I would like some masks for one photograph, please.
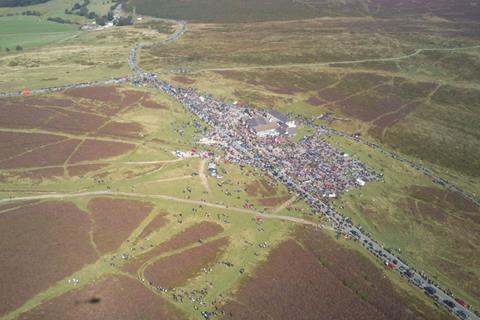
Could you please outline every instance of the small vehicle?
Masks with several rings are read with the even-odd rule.
[[[442,302],[444,305],[451,309],[453,309],[455,307],[455,303],[452,301],[448,299],[444,299]]]
[[[428,286],[424,288],[426,294],[431,296],[435,294],[437,291],[434,287]]]
[[[459,317],[460,319],[464,319],[464,320],[468,318],[468,316],[465,312],[461,310],[457,310],[455,313],[455,315]]]
[[[417,276],[413,278],[413,280],[414,284],[420,287],[423,287],[423,280],[419,277]]]

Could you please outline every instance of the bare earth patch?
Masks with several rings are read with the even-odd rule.
[[[148,236],[153,232],[156,231],[161,228],[167,224],[169,220],[166,216],[168,215],[168,212],[161,212],[148,224],[139,236],[138,238],[140,239],[144,238]]]
[[[110,252],[116,249],[127,239],[130,234],[146,217],[153,208],[153,204],[147,202],[143,202],[135,200],[131,200],[110,198],[93,198],[88,204],[88,208],[91,212],[95,221],[94,236],[94,240],[98,250],[102,253]]]
[[[141,104],[142,104],[143,107],[153,109],[167,109],[167,107],[165,105],[155,102],[151,100],[143,100]]]
[[[175,81],[183,84],[187,84],[190,85],[196,82],[195,80],[185,76],[176,76],[172,78]]]
[[[177,234],[167,241],[143,255],[129,262],[128,264],[124,265],[124,270],[134,273],[139,269],[142,264],[155,257],[166,252],[179,249],[193,244],[199,240],[204,240],[217,235],[223,231],[223,227],[215,223],[203,221],[203,222],[196,224]]]
[[[11,210],[0,215],[0,281],[2,289],[0,293],[0,316],[19,307],[29,298],[41,291],[46,289],[53,283],[60,280],[79,269],[84,265],[95,261],[96,255],[90,243],[88,233],[91,227],[90,221],[87,214],[79,209],[74,204],[67,202],[44,202]]]
[[[120,142],[104,141],[88,139],[84,141],[80,147],[76,151],[70,159],[70,163],[75,163],[85,161],[89,161],[102,159],[109,158],[121,155],[130,151],[135,147],[135,145],[127,143]]]
[[[69,175],[72,176],[81,176],[90,172],[93,172],[101,169],[107,166],[109,166],[105,164],[86,164],[82,165],[76,165],[70,166],[68,167]]]
[[[22,133],[10,132],[0,132],[0,160],[6,159],[40,146],[53,143],[58,142],[65,139],[64,137],[55,135],[45,134]]]
[[[54,299],[50,302],[44,304],[19,317],[23,320],[37,319],[76,320],[137,320],[141,319],[150,320],[169,320],[184,319],[181,313],[168,303],[150,291],[138,281],[124,276],[113,276],[90,284],[84,288],[70,292]]]
[[[222,248],[226,247],[229,243],[228,238],[221,238],[179,253],[162,259],[149,266],[145,271],[145,277],[156,286],[160,286],[168,288],[179,286],[183,284],[191,277],[201,270],[202,267],[205,267],[214,262],[219,255],[223,252]]]
[[[272,252],[268,258],[268,262],[261,267],[251,279],[241,288],[234,301],[228,303],[225,307],[227,319],[353,319],[360,320],[387,319],[384,315],[358,297],[346,287],[327,269],[321,266],[313,254],[306,251],[293,240],[287,240]]]
[[[116,136],[137,137],[137,139],[142,132],[143,128],[140,124],[133,122],[113,122],[109,123],[98,131],[100,133]]]
[[[447,315],[443,314],[417,300],[407,302],[403,296],[399,295],[396,289],[377,266],[355,251],[342,247],[326,235],[311,228],[298,228],[296,236],[299,241],[287,240],[274,249],[266,262],[240,289],[235,299],[225,306],[226,314],[225,319],[350,319],[446,319]]]
[[[314,96],[307,99],[306,102],[307,103],[313,106],[320,106],[326,103],[325,102],[325,101],[317,97],[314,97]]]
[[[96,100],[104,102],[110,102],[119,103],[122,101],[122,97],[116,88],[112,87],[97,86],[95,87],[80,88],[70,89],[66,91],[65,90],[65,94],[70,96],[89,99],[92,100]]]
[[[0,161],[0,168],[6,169],[23,168],[47,166],[63,165],[64,163],[72,153],[80,142],[79,140],[67,140],[52,144],[39,148],[34,149],[31,151],[7,160]]]
[[[288,195],[283,195],[285,196],[272,197],[260,199],[258,200],[261,205],[269,207],[273,207],[281,204],[288,200],[291,197]]]

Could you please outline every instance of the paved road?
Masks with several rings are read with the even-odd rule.
[[[450,297],[445,290],[431,283],[426,276],[421,275],[364,233],[360,228],[349,223],[345,217],[303,190],[299,186],[295,186],[295,191],[306,199],[309,203],[320,207],[324,213],[331,221],[336,231],[349,235],[356,239],[370,252],[380,259],[391,268],[406,278],[412,283],[422,289],[442,306],[451,311],[460,319],[469,319],[480,320],[477,316]],[[249,209],[233,208],[219,204],[207,203],[200,201],[183,199],[164,195],[153,195],[107,191],[91,191],[93,192],[63,193],[52,193],[34,196],[21,197],[0,200],[0,203],[6,202],[26,200],[58,199],[99,195],[111,195],[137,197],[148,197],[206,206],[251,214],[267,219],[275,219],[316,226],[323,227],[316,223],[299,218],[260,213]],[[480,48],[480,46],[457,48],[418,49],[411,54],[399,57],[322,63],[316,65],[351,64],[374,61],[388,61],[406,59],[419,54],[424,51],[450,51]],[[140,81],[150,82],[156,78],[155,74],[145,72],[137,63],[138,49],[150,46],[146,44],[137,44],[131,51],[129,58],[129,66]],[[29,93],[38,94],[59,91],[71,88],[92,86],[104,84],[113,84],[131,81],[130,77],[114,79],[84,83],[80,84],[33,90]],[[377,146],[360,141],[402,162],[408,163],[443,185],[466,194],[460,189],[444,179],[437,177],[427,169],[408,160],[404,159]],[[164,40],[160,44],[177,40],[187,29],[185,21],[179,21],[180,27],[175,34]],[[0,96],[21,96],[23,92],[0,93]],[[233,145],[237,152],[249,152],[237,145]],[[275,176],[282,182],[289,181],[289,177]],[[478,205],[478,200],[474,200]]]

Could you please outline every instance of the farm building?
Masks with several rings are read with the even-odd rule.
[[[255,126],[253,129],[256,132],[257,136],[261,137],[274,136],[279,136],[278,125],[277,123],[266,123],[268,124],[263,124]]]
[[[295,121],[290,119],[282,113],[278,111],[274,110],[269,110],[267,113],[267,117],[270,122],[276,122],[280,124],[284,124],[292,128],[296,127]]]

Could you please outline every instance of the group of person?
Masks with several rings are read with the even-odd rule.
[[[167,93],[213,128],[210,134],[212,140],[219,142],[219,146],[233,162],[256,167],[285,184],[287,188],[309,204],[317,214],[323,214],[339,234],[343,234],[360,242],[393,270],[426,291],[433,287],[436,293],[429,296],[461,319],[478,319],[477,315],[461,303],[462,299],[452,299],[452,293],[437,285],[425,275],[418,272],[395,254],[375,241],[349,218],[336,210],[328,203],[329,195],[338,194],[354,187],[358,187],[369,181],[381,181],[383,176],[367,168],[364,164],[335,148],[325,140],[325,135],[332,133],[327,129],[317,126],[315,133],[296,142],[288,139],[279,139],[277,143],[275,139],[261,139],[241,121],[247,114],[253,118],[263,111],[216,99],[209,95],[202,95],[192,88],[175,87],[164,81],[150,78],[149,82],[157,88]]]

